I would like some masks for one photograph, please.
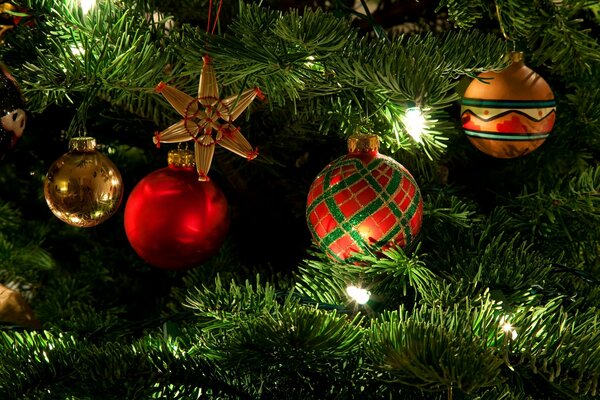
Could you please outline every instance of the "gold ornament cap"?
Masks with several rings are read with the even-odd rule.
[[[349,137],[347,141],[348,149],[349,153],[373,152],[377,152],[379,148],[379,139],[377,135],[371,134],[356,134]]]
[[[524,53],[521,51],[511,51],[508,55],[509,58],[512,63],[523,63],[524,61]]]
[[[96,139],[92,137],[77,137],[69,139],[68,147],[69,151],[84,152],[92,152],[96,150]]]
[[[183,168],[195,167],[194,153],[190,150],[186,149],[177,149],[175,150],[170,150],[168,153],[168,165]]]

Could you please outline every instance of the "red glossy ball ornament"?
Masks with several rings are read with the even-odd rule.
[[[378,153],[378,137],[374,135],[351,136],[348,141],[348,154],[333,161],[322,170],[310,187],[307,202],[306,219],[314,241],[330,258],[339,261],[353,262],[356,253],[367,253],[369,249],[384,250],[395,244],[406,249],[414,241],[421,228],[423,212],[423,205],[420,191],[413,177],[403,166],[391,158]]]
[[[194,156],[193,152],[179,149],[169,152],[169,165],[150,174],[144,178],[135,186],[128,199],[125,210],[124,223],[127,237],[132,247],[139,256],[148,263],[157,267],[172,270],[187,269],[198,265],[217,253],[225,239],[229,226],[228,206],[226,198],[220,189],[211,181],[199,181],[193,162]]]

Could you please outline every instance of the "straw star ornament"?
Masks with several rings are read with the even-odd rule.
[[[257,97],[264,99],[262,92],[257,88],[248,89],[239,94],[233,95],[223,99],[219,99],[219,89],[214,68],[210,56],[204,56],[197,98],[188,95],[177,89],[162,82],[156,86],[155,91],[162,94],[166,99],[183,118],[183,119],[162,131],[155,134],[154,143],[158,146],[162,143],[178,143],[193,140],[195,149],[195,161],[200,182],[209,180],[208,174],[214,153],[217,144],[249,160],[256,158],[258,153],[232,123],[250,104]]]

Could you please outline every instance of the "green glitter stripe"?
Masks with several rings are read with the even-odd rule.
[[[376,198],[367,205],[361,210],[353,216],[345,223],[351,228],[356,226],[362,222],[368,217],[378,210],[384,203],[380,198]]]
[[[328,248],[324,250],[326,251],[325,252],[329,254],[335,261],[342,263],[349,261],[350,261],[350,257],[348,260],[345,260],[341,258],[336,254]]]
[[[364,176],[365,180],[369,183],[376,193],[380,193],[384,191],[384,189],[372,174],[372,171],[377,169],[381,164],[387,164],[383,160],[379,159],[367,165],[371,168],[366,169],[369,173]],[[393,169],[391,180],[385,188],[388,195],[392,195],[397,189],[401,182],[403,176],[400,172]]]
[[[372,174],[373,171],[377,169],[380,163],[377,159],[369,163],[366,167],[361,163],[360,173],[365,180],[370,184],[372,189],[374,189],[376,193],[383,191],[383,189],[379,183],[375,179]]]
[[[398,233],[401,229],[400,225],[396,224],[390,231],[387,236],[386,236],[376,243],[377,246],[383,246],[387,244],[395,238]],[[405,221],[401,221],[401,223],[403,222]]]
[[[486,107],[491,108],[508,108],[512,107],[521,108],[545,108],[554,107],[556,104],[555,100],[540,101],[532,100],[489,100],[477,99],[465,98],[461,101],[463,105],[472,106]]]
[[[505,140],[524,141],[546,139],[549,135],[549,133],[540,134],[518,135],[520,134],[511,135],[507,135],[492,133],[487,133],[468,130],[464,129],[465,133],[469,136],[486,139]]]
[[[392,173],[390,179],[385,188],[386,193],[391,196],[395,192],[399,186],[401,182],[402,176],[403,176],[401,172],[395,169],[393,165],[388,164],[385,160],[381,160],[376,167],[378,167],[382,164],[391,169]]]
[[[352,229],[347,233],[354,239],[354,240],[356,244],[360,249],[360,251],[364,253],[364,252],[368,251],[368,243],[365,243],[365,241],[356,230]]]
[[[369,247],[369,243],[360,234],[357,230],[357,226],[376,211],[380,209],[384,204],[384,203],[380,198],[376,198],[366,206],[358,213],[346,222],[342,223],[343,228],[354,240],[357,245],[363,253],[367,252]]]
[[[333,199],[329,197],[326,202],[330,212],[339,225],[333,230],[322,238],[322,244],[328,247],[336,240],[340,238],[344,233],[348,233],[357,243],[357,244],[363,251],[367,249],[365,245],[364,240],[355,229],[356,226],[362,222],[375,211],[379,209],[383,205],[383,201],[377,198],[348,220],[344,221],[344,216]]]
[[[325,204],[327,205],[329,211],[334,218],[335,220],[338,224],[342,224],[344,222],[345,218],[345,217],[336,203],[332,195],[332,197],[330,197],[325,200]]]
[[[406,215],[401,211],[401,210],[398,204],[397,205],[394,201],[390,201],[388,204],[388,206],[393,214],[395,215],[397,219],[400,219]],[[412,202],[413,200],[411,199],[410,201]]]
[[[311,234],[313,238],[319,238],[319,236],[316,232],[315,226],[309,223],[307,223],[307,225]],[[306,218],[308,222],[309,220],[309,214],[306,215]]]
[[[392,196],[397,190],[401,184],[403,175],[398,171],[394,170],[392,174],[391,179],[386,188],[386,193],[387,191],[388,196]]]
[[[387,204],[391,211],[398,220],[400,220],[400,224],[395,224],[395,226],[380,240],[378,244],[383,244],[387,243],[393,239],[397,234],[400,229],[400,225],[403,225],[405,221],[406,217],[399,208],[393,201]]]
[[[375,181],[370,172],[380,164],[376,162],[370,162],[366,168],[359,159],[352,159],[343,161],[350,161],[351,164],[356,164],[357,172],[349,177],[340,181],[337,185],[336,191],[333,193],[327,193],[330,189],[331,172],[339,166],[347,165],[347,163],[337,163],[331,166],[331,167],[324,176],[323,189],[321,195],[314,199],[307,209],[307,215],[313,211],[321,202],[325,201],[323,197],[332,197],[344,189],[348,188],[355,183],[364,178],[373,186],[376,191],[382,191],[383,189],[376,180]]]
[[[421,200],[421,196],[419,190],[417,190],[413,198],[413,202],[407,210],[405,215],[410,215],[405,224],[404,223],[405,229],[405,246],[412,242],[414,238],[412,232],[410,228],[410,222],[415,215],[417,211]]]
[[[330,232],[324,236],[321,240],[322,245],[328,247],[335,241],[344,235],[345,233],[342,228],[339,226],[335,228]]]
[[[413,238],[412,233],[410,229],[410,221],[414,216],[418,207],[421,195],[417,189],[412,200],[411,201],[411,205],[404,214],[402,212],[396,204],[392,202],[389,206],[393,213],[400,221],[400,225],[405,227],[404,234],[405,232],[405,243],[408,244]],[[397,233],[400,228],[399,226],[395,226],[399,229],[394,229],[380,241],[383,244],[387,243],[392,240]]]
[[[323,198],[326,196],[331,196],[331,193],[327,193],[330,189],[331,173],[338,165],[346,165],[342,163],[343,164],[336,164],[331,166],[333,167],[329,169],[325,175],[323,181],[323,189],[321,195],[315,198],[307,210],[307,214],[313,211],[320,203],[324,201]],[[342,190],[347,188],[362,178],[359,174],[354,174],[347,178],[342,180],[336,184],[337,188],[335,194]],[[360,160],[355,160],[358,161],[360,164]]]
[[[413,200],[415,200],[408,209],[407,208],[406,214],[414,215],[417,209],[421,198],[419,190],[416,190]]]
[[[347,224],[342,224],[323,237],[321,241],[321,247],[325,246],[331,254],[335,254],[329,248],[335,241],[339,239],[346,234],[350,235],[354,240],[356,244],[362,251],[366,251],[367,247],[363,239],[358,232],[352,229],[348,231],[344,230]]]

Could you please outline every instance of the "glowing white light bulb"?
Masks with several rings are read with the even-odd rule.
[[[516,339],[518,335],[516,331],[510,323],[511,322],[506,321],[504,317],[502,317],[500,323],[501,329],[507,334],[511,333],[512,340]]]
[[[315,57],[311,55],[306,57],[305,65],[306,67],[315,71],[319,71],[323,72],[324,70],[323,66],[318,60],[317,62]]]
[[[84,48],[80,45],[74,45],[76,44],[72,45],[71,45],[70,49],[72,54],[76,56],[80,56],[85,54],[85,52]]]
[[[80,0],[80,5],[83,13],[85,16],[96,3],[96,0]]]
[[[426,125],[426,120],[419,107],[412,107],[408,108],[403,118],[403,123],[406,130],[413,139],[418,142],[421,142],[421,136],[423,132]]]
[[[370,292],[365,289],[354,286],[348,286],[346,290],[346,291],[350,298],[351,298],[357,303],[363,305],[361,304],[366,304],[369,300],[370,296]]]

